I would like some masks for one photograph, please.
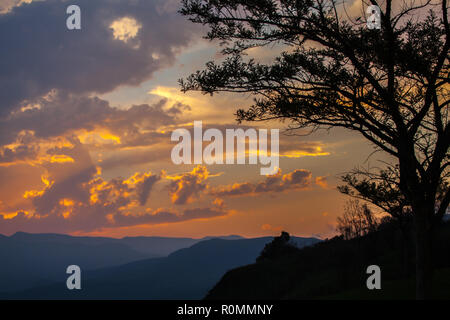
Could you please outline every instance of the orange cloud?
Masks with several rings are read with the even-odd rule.
[[[317,185],[324,189],[328,189],[329,187],[327,180],[327,177],[325,176],[319,176],[315,178],[315,181],[316,185]]]
[[[161,176],[150,172],[146,173],[137,173],[125,180],[118,178],[106,181],[99,177],[92,180],[88,183],[90,195],[90,202],[92,205],[96,204],[104,206],[104,207],[111,206],[117,207],[117,210],[129,209],[138,206],[132,201],[136,201],[140,205],[145,205],[153,185],[161,179]]]
[[[293,136],[287,135],[289,136],[284,135],[280,142],[280,157],[291,158],[312,157],[323,156],[327,156],[331,153],[323,150],[324,145],[318,141],[301,141],[298,136],[293,135]]]
[[[59,205],[62,207],[62,211],[61,215],[62,215],[64,219],[68,219],[73,212],[74,210],[75,203],[72,199],[64,198],[59,201]]]
[[[118,214],[114,214],[114,225],[122,227],[125,226],[152,225],[176,223],[193,220],[205,220],[225,216],[230,214],[233,212],[216,206],[214,207],[208,207],[188,209],[181,212],[174,212],[160,208],[154,211],[150,210],[140,214],[128,214],[130,215]]]
[[[34,198],[41,196],[53,185],[54,181],[49,181],[48,175],[42,175],[41,178],[42,181],[45,186],[43,190],[28,190],[23,194],[23,198],[25,199]]]
[[[270,224],[263,224],[261,227],[262,230],[265,231],[275,231],[279,232],[283,230],[283,228],[279,226],[277,227],[275,227]]]
[[[208,187],[206,181],[209,176],[209,172],[205,166],[201,166],[199,165],[190,172],[179,175],[173,176],[166,176],[167,179],[171,180],[169,187],[169,193],[171,197],[172,202],[179,205],[189,203],[200,196]]]
[[[65,155],[53,155],[52,157],[51,155],[50,162],[53,163],[59,163],[74,162],[74,159],[72,157]]]
[[[307,188],[311,183],[311,172],[303,169],[297,169],[289,173],[283,175],[280,168],[277,173],[273,175],[266,176],[263,182],[255,183],[246,182],[242,183],[237,183],[230,185],[222,186],[211,189],[210,194],[217,196],[241,196],[256,195],[261,193],[276,192],[280,192],[292,190],[298,190]]]
[[[294,150],[290,151],[280,154],[280,157],[293,158],[299,158],[307,156],[315,156],[313,157],[319,156],[323,156],[330,155],[330,153],[328,152],[323,152],[319,146],[314,152],[310,152],[302,150]]]
[[[36,206],[30,213],[23,210],[16,212],[10,212],[1,214],[4,220],[8,219],[9,223],[25,230],[29,228],[51,228],[57,225],[60,231],[89,230],[106,227],[128,226],[144,224],[156,224],[178,222],[196,219],[205,219],[213,217],[226,215],[230,212],[225,209],[223,201],[219,199],[214,200],[212,207],[189,209],[179,213],[163,209],[154,210],[142,207],[146,202],[153,185],[161,179],[161,175],[149,173],[136,173],[127,179],[116,178],[106,181],[97,175],[87,183],[82,184],[82,188],[90,195],[90,201],[83,202],[63,196],[57,200],[56,204],[52,207],[46,201],[46,207],[50,211],[45,215],[40,215]],[[57,182],[49,181],[47,176],[41,177],[46,187],[40,191],[28,191],[27,196],[37,203],[48,197],[50,192],[55,192],[52,188]],[[201,176],[200,169],[192,171]]]

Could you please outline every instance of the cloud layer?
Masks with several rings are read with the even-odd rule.
[[[139,1],[80,0],[76,2],[81,9],[82,30],[70,30],[66,29],[66,7],[70,4],[61,0],[32,1],[14,8],[6,14],[0,14],[0,79],[0,117],[19,107],[22,101],[31,100],[45,95],[53,89],[79,94],[108,92],[121,85],[136,85],[151,77],[154,72],[173,63],[178,50],[189,43],[197,27],[172,10],[167,10],[164,1],[157,0]],[[124,17],[134,21],[141,26],[130,41],[125,42],[115,35],[111,25],[117,20],[117,32],[125,32],[120,23]]]
[[[281,192],[291,190],[298,190],[308,188],[311,184],[311,179],[312,175],[310,171],[302,169],[298,169],[283,175],[280,168],[276,174],[267,176],[262,182],[256,183],[245,182],[243,183],[237,183],[230,185],[217,187],[210,190],[210,194],[220,197],[229,196],[245,196],[271,192]]]

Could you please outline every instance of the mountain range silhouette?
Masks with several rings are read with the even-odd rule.
[[[274,237],[267,237],[246,239],[239,236],[207,237],[201,239],[152,237],[128,237],[121,239],[94,237],[75,237],[57,234],[31,234],[19,232],[9,237],[0,236],[1,271],[0,276],[0,298],[7,299],[201,299],[228,270],[253,263],[266,244],[272,241]],[[66,280],[69,275],[65,273],[67,266],[72,264],[79,265],[82,271],[82,290],[67,290]],[[320,239],[292,237],[292,242],[301,247],[318,243]]]

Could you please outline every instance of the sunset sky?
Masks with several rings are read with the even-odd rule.
[[[151,236],[201,237],[211,235],[237,234],[248,237],[276,235],[283,229],[294,235],[328,237],[334,234],[336,217],[342,214],[345,197],[336,190],[340,175],[358,166],[379,166],[382,155],[371,155],[373,149],[360,135],[342,130],[321,131],[305,136],[304,132],[285,132],[289,123],[236,123],[234,114],[237,109],[251,105],[252,95],[222,94],[211,96],[193,92],[182,93],[177,81],[204,67],[206,61],[223,59],[219,44],[201,39],[207,30],[192,23],[178,13],[178,0],[131,0],[127,1],[81,0],[70,2],[59,0],[0,0],[0,233],[7,235],[20,231],[36,233],[60,233],[118,237],[144,235]],[[260,165],[173,165],[170,152],[177,142],[171,142],[171,132],[178,128],[191,129],[195,120],[202,120],[204,128],[280,128],[280,170],[273,176],[260,176]],[[66,29],[66,9],[70,3],[81,7],[82,30]],[[285,48],[250,49],[248,55],[259,61],[268,62]],[[358,1],[348,1],[349,12],[359,13]]]

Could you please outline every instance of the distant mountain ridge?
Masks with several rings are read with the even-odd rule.
[[[59,235],[36,236],[27,234],[20,234],[6,239],[18,242],[28,242],[30,238],[37,239],[33,247],[49,244],[63,248],[70,248],[73,255],[80,249],[86,250],[95,255],[111,255],[115,257],[121,256],[124,263],[94,268],[86,263],[82,265],[75,259],[60,259],[59,264],[54,264],[57,255],[53,249],[44,257],[33,256],[34,262],[29,268],[9,269],[9,271],[1,270],[0,277],[8,277],[17,281],[25,271],[25,278],[31,279],[30,274],[36,276],[44,273],[40,268],[48,268],[45,273],[52,276],[36,282],[31,286],[24,286],[11,290],[13,284],[1,287],[0,292],[10,292],[1,294],[0,298],[29,298],[68,299],[72,298],[83,299],[198,299],[203,297],[228,270],[254,262],[266,244],[272,241],[273,237],[268,237],[247,239],[237,236],[226,236],[222,239],[207,236],[207,240],[195,239],[196,243],[189,247],[180,249],[165,257],[138,258],[142,253],[128,247],[122,243],[112,245],[107,238],[93,238],[94,245],[86,245],[88,239]],[[69,291],[65,286],[66,279],[65,268],[69,264],[79,264],[82,270],[82,291]],[[300,238],[292,237],[300,246],[312,244],[321,241],[313,238]],[[4,246],[5,239],[0,238],[0,255],[4,255]],[[128,248],[127,255],[123,252],[115,253],[118,248]],[[10,252],[9,256],[14,257],[16,253]],[[54,244],[56,240],[62,241],[58,245]],[[171,239],[175,238],[159,238],[156,240]],[[145,240],[140,237],[138,244]],[[48,259],[53,263],[45,263]],[[103,251],[108,247],[107,254]],[[131,241],[125,238],[120,240]]]
[[[198,242],[205,240],[217,238],[230,240],[243,239],[243,237],[237,235],[215,236],[209,236],[202,238],[165,237],[155,236],[142,236],[118,238],[82,236],[72,236],[63,234],[49,233],[39,233],[37,234],[21,232],[17,232],[9,237],[8,236],[0,235],[0,240],[3,237],[22,241],[45,242],[57,241],[60,243],[72,243],[93,245],[106,244],[123,244],[127,245],[132,249],[139,252],[153,256],[166,256],[175,251],[181,248],[188,247]]]
[[[59,280],[60,274],[65,275],[65,269],[68,265],[77,264],[84,270],[90,270],[121,265],[148,258],[159,257],[164,257],[177,250],[188,247],[204,239],[159,237],[127,237],[120,239],[101,237],[82,237],[59,234],[36,234],[21,232],[17,232],[10,236],[0,235],[0,292],[23,290]],[[224,236],[225,239],[236,239],[240,236]]]

